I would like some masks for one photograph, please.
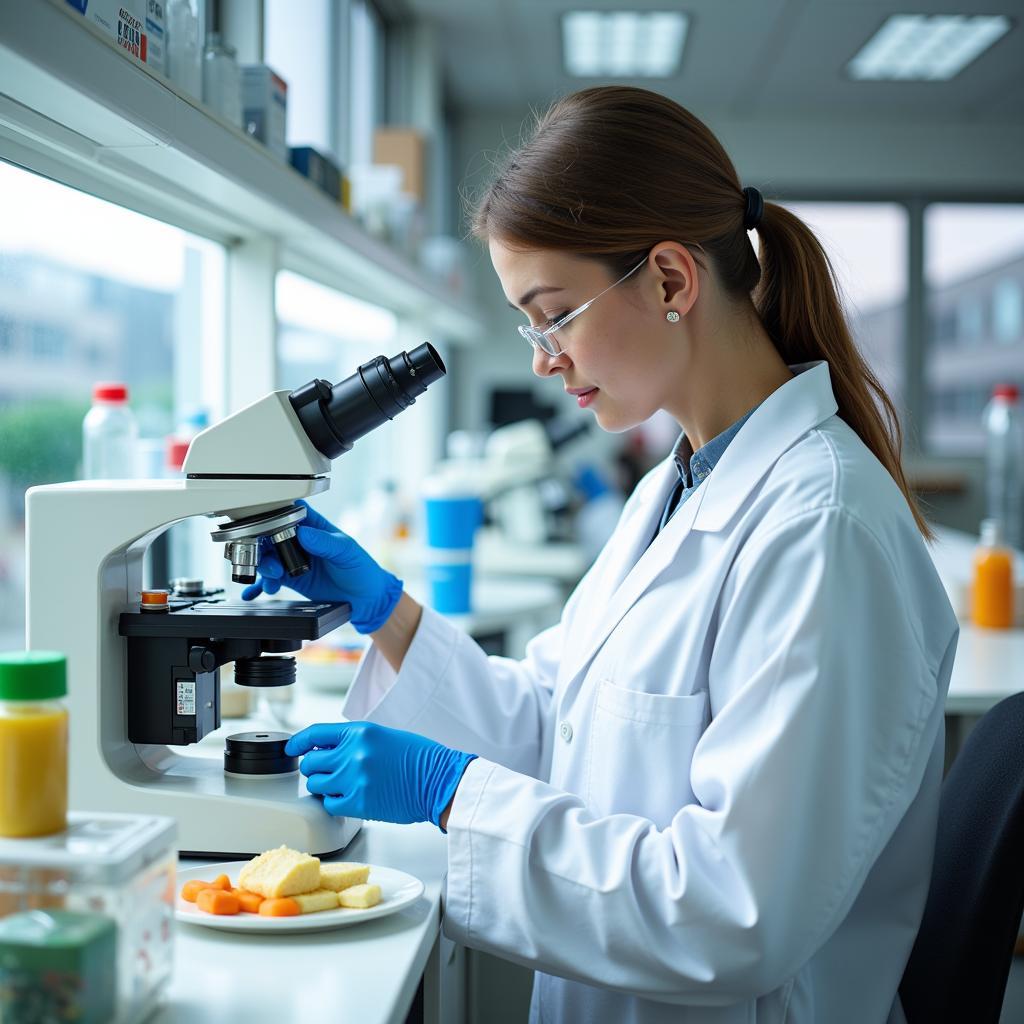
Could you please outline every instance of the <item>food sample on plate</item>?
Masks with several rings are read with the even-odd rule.
[[[248,913],[268,917],[293,916],[346,907],[366,910],[380,902],[381,892],[379,885],[367,884],[370,871],[369,865],[347,862],[321,864],[318,858],[283,846],[260,854],[241,868],[237,887],[233,887],[227,875],[221,874],[211,882],[192,880],[183,885],[181,897],[205,912],[218,915]]]
[[[361,884],[352,886],[343,890],[337,894],[339,906],[362,909],[370,908],[380,902],[381,892],[380,886],[375,884]]]

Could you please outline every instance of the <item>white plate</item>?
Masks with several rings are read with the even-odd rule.
[[[370,865],[369,882],[381,886],[381,902],[369,909],[341,908],[288,917],[275,918],[242,912],[236,915],[214,915],[198,909],[196,905],[180,898],[181,888],[186,881],[197,879],[210,881],[221,873],[226,874],[235,887],[241,869],[249,861],[232,861],[179,870],[177,874],[178,891],[175,916],[178,921],[223,930],[241,932],[309,932],[341,927],[392,914],[416,901],[424,890],[424,883],[414,876],[393,868]]]

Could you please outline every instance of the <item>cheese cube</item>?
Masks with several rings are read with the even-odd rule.
[[[338,909],[338,894],[332,890],[320,889],[309,893],[296,894],[291,897],[299,904],[301,915],[326,910],[333,910]]]
[[[375,884],[359,884],[346,888],[337,894],[339,905],[343,907],[362,909],[370,908],[380,902],[381,894],[380,886]]]
[[[261,895],[267,898],[276,898],[311,892],[320,888],[320,863],[318,858],[282,846],[260,854],[243,867],[239,875],[238,887]]]
[[[367,882],[370,870],[369,866],[351,862],[336,862],[332,863],[320,863],[320,887],[336,891],[340,891],[349,887]]]

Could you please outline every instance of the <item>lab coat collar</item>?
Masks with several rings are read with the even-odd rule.
[[[594,626],[568,647],[569,679],[576,678],[596,654],[618,622],[676,556],[690,530],[713,532],[725,528],[752,490],[781,455],[804,434],[838,411],[825,361],[791,366],[795,377],[774,392],[750,415],[712,472],[651,542],[666,498],[678,477],[672,457],[665,460],[640,496],[614,550],[606,549],[600,572],[607,584],[603,594],[611,594],[606,602],[592,608]]]
[[[827,361],[790,365],[795,376],[769,396],[753,413],[733,440],[704,484],[705,492],[692,524],[692,529],[714,533],[724,528],[743,504],[751,491],[785,451],[803,435],[835,414],[838,408],[831,384]]]

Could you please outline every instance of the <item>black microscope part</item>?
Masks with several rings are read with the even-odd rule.
[[[256,687],[274,687],[294,684],[296,677],[296,663],[293,657],[273,655],[267,656],[238,658],[235,662],[235,682],[240,685]]]
[[[295,536],[274,542],[275,549],[282,566],[290,577],[296,577],[310,570],[310,562],[307,554],[298,542]]]
[[[283,732],[245,732],[228,736],[225,741],[224,770],[234,774],[251,775],[263,775],[290,773],[297,771],[299,758],[285,755],[284,748],[291,735]]]
[[[315,379],[290,394],[289,399],[307,435],[316,448],[328,458],[333,459],[350,450],[356,440],[410,406],[429,385],[447,373],[444,363],[432,345],[426,343],[409,352],[404,351],[389,359],[379,356],[360,366],[355,373],[333,386],[327,381]]]

